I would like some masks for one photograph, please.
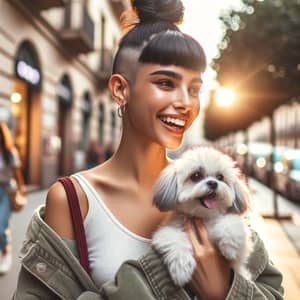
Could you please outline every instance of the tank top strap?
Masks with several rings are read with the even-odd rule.
[[[85,195],[87,199],[88,205],[88,212],[84,222],[85,223],[90,219],[91,215],[96,210],[98,206],[97,202],[99,201],[96,196],[94,191],[91,185],[81,174],[77,173],[70,176],[75,179],[78,183]]]

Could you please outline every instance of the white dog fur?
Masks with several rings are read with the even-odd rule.
[[[154,187],[154,204],[162,211],[174,210],[176,212],[168,224],[161,227],[154,233],[152,243],[155,249],[161,254],[173,280],[177,285],[182,286],[190,281],[196,265],[191,244],[183,228],[184,223],[188,217],[196,217],[202,220],[207,230],[209,238],[224,257],[230,261],[233,269],[245,277],[251,278],[246,266],[247,259],[252,249],[251,234],[250,229],[243,215],[249,207],[250,193],[241,178],[241,174],[234,161],[228,156],[211,147],[197,147],[184,153],[182,157],[176,160],[162,171]]]

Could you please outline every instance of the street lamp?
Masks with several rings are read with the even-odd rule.
[[[220,107],[226,107],[231,106],[234,102],[236,97],[235,93],[232,89],[225,87],[221,87],[217,89],[215,95],[216,105]]]

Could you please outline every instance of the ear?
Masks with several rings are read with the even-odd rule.
[[[235,194],[235,199],[233,205],[230,210],[231,212],[239,214],[244,214],[242,213],[246,212],[250,205],[250,198],[251,198],[249,190],[245,183],[240,179],[238,179],[234,184],[233,186]]]
[[[128,99],[129,91],[129,86],[127,81],[122,75],[118,74],[113,74],[110,78],[108,86],[111,94],[112,96],[119,106],[123,106],[127,103]]]
[[[174,209],[176,204],[177,194],[177,178],[176,171],[174,165],[170,165],[164,169],[156,182],[154,186],[154,195],[153,204],[157,207],[162,211],[165,211]]]

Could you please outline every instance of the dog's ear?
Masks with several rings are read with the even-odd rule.
[[[177,180],[176,171],[174,165],[170,165],[164,169],[161,173],[159,177],[154,186],[154,193],[153,204],[157,207],[162,211],[165,211],[174,209],[176,204],[177,192]]]
[[[235,194],[235,199],[231,208],[230,209],[231,212],[239,214],[242,214],[247,211],[250,205],[250,198],[251,198],[249,190],[245,183],[240,179],[238,179],[234,184],[233,186]]]

